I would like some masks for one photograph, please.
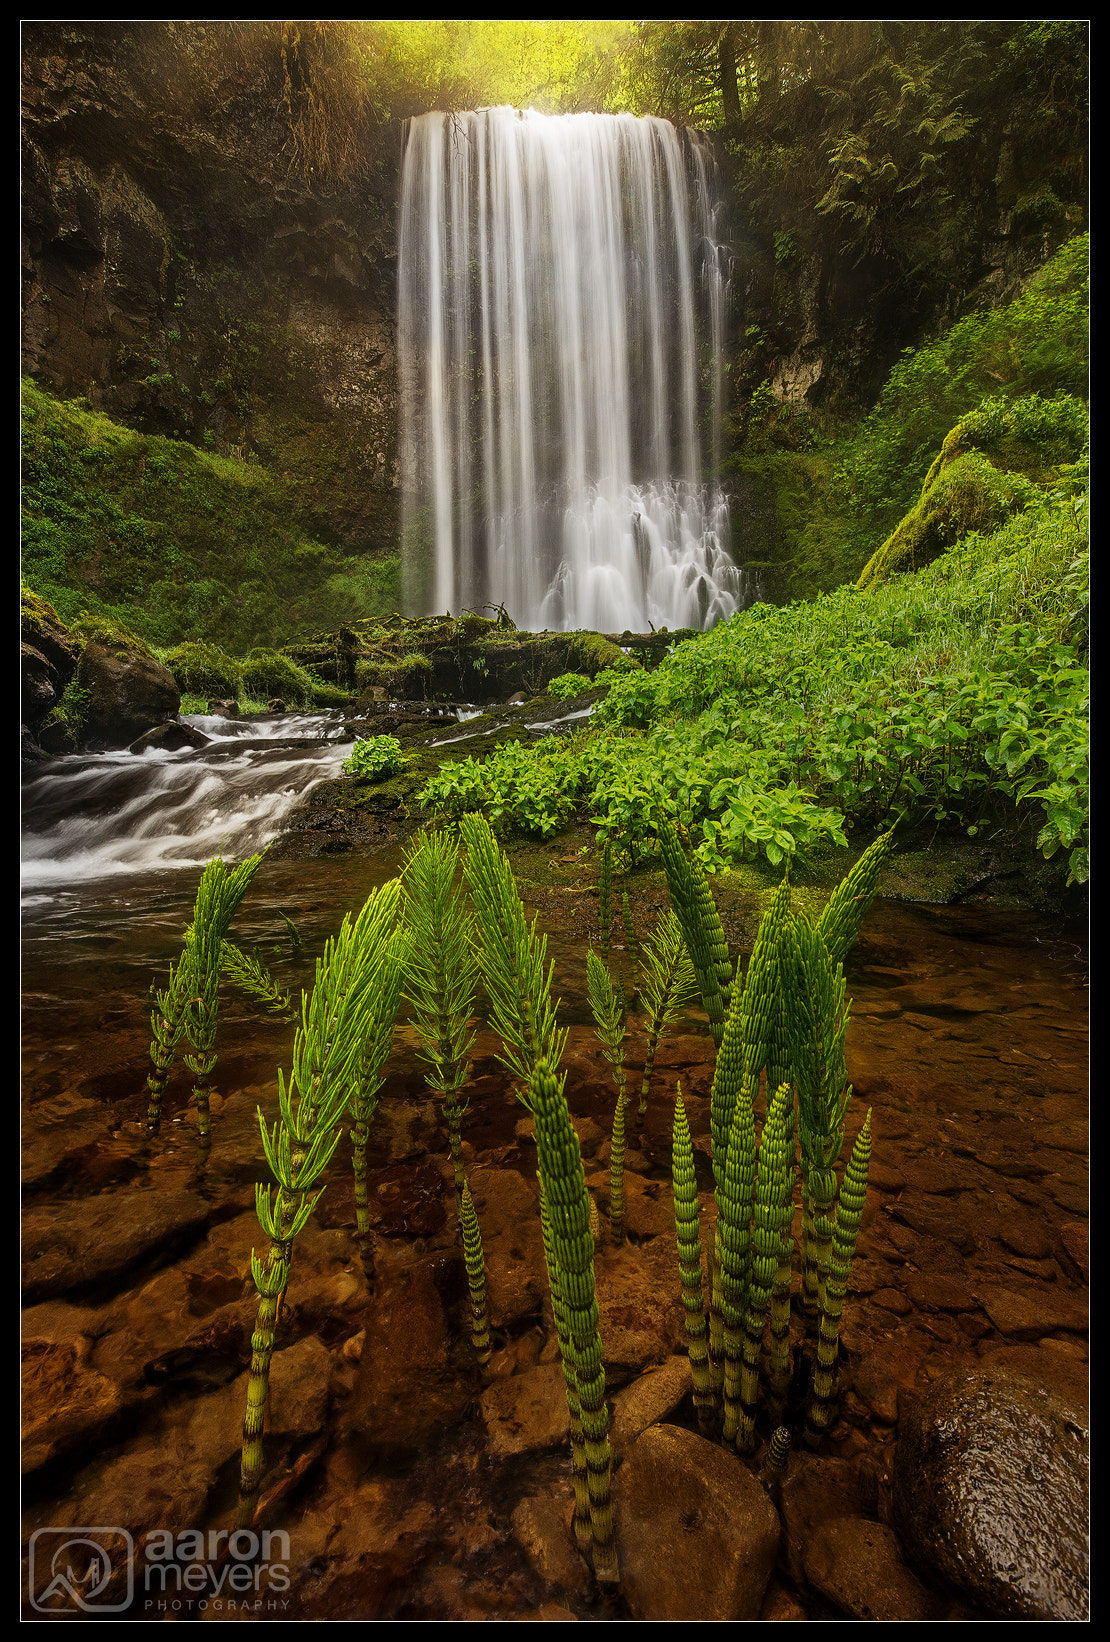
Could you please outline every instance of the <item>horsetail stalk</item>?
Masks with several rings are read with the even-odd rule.
[[[719,1302],[723,1364],[723,1443],[733,1448],[739,1429],[744,1316],[751,1274],[751,1223],[756,1172],[756,1139],[751,1104],[741,1097],[736,1103],[729,1139],[722,1187],[718,1193],[717,1241],[720,1265]]]
[[[612,1068],[617,1091],[617,1099],[613,1123],[610,1168],[610,1223],[614,1241],[620,1242],[623,1234],[623,1177],[625,1150],[626,1077],[623,1060],[626,1031],[622,996],[613,983],[605,964],[591,947],[587,959],[587,984],[588,996],[604,1057]]]
[[[819,1437],[831,1423],[835,1400],[838,1346],[841,1315],[865,1201],[871,1147],[870,1108],[852,1149],[841,1186],[829,1267],[821,1309],[816,1359],[807,1424],[812,1436]]]
[[[504,1052],[500,1058],[518,1080],[515,1093],[525,1106],[529,1104],[528,1090],[536,1065],[542,1060],[554,1068],[563,1059],[568,1030],[557,1028],[556,1005],[550,997],[554,964],[546,964],[546,937],[536,935],[535,918],[529,927],[511,869],[484,817],[470,813],[459,822],[466,854],[464,873],[476,914],[475,960],[489,999],[494,1026],[501,1036]]]
[[[542,1176],[540,1182],[540,1210],[541,1228],[559,1355],[564,1378],[568,1406],[572,1464],[572,1485],[575,1497],[574,1526],[576,1542],[582,1555],[588,1558],[592,1550],[593,1538],[590,1514],[590,1495],[585,1445],[566,1307],[563,1299],[552,1239],[551,1223]],[[597,1207],[591,1198],[589,1226],[592,1240],[596,1244],[599,1231]]]
[[[741,1376],[741,1409],[736,1445],[739,1452],[749,1452],[754,1442],[762,1343],[768,1308],[779,1266],[783,1230],[790,1219],[794,1160],[793,1097],[790,1084],[782,1083],[772,1097],[759,1142],[751,1273],[744,1324],[743,1366]]]
[[[604,1373],[593,1267],[593,1245],[589,1230],[589,1201],[578,1144],[561,1085],[547,1061],[538,1062],[531,1083],[531,1106],[534,1114],[539,1170],[550,1224],[551,1267],[557,1274],[557,1289],[565,1307],[568,1349],[572,1363],[585,1446],[594,1571],[601,1584],[617,1584],[619,1575],[611,1508],[610,1459]]]
[[[355,1186],[357,1239],[364,1272],[369,1280],[374,1277],[374,1257],[370,1229],[366,1158],[370,1123],[377,1108],[384,1079],[384,1067],[389,1054],[410,944],[404,929],[396,929],[390,934],[377,963],[377,978],[361,1043],[361,1050],[351,1090],[352,1139],[352,1164]]]
[[[702,1435],[710,1436],[717,1418],[716,1403],[710,1374],[702,1270],[702,1250],[699,1226],[699,1207],[691,1137],[679,1081],[677,1088],[672,1137],[672,1180],[678,1256],[685,1327],[694,1388],[694,1403]]]
[[[670,896],[681,927],[702,995],[715,1045],[720,1048],[731,991],[731,969],[723,931],[704,872],[698,862],[687,854],[673,824],[665,820],[659,825],[658,832]]]
[[[462,1158],[461,1121],[468,1103],[460,1097],[470,1071],[469,1060],[475,1034],[471,1027],[477,983],[472,914],[454,886],[458,862],[458,840],[444,835],[425,834],[409,851],[404,872],[405,920],[411,936],[405,990],[420,1040],[419,1054],[428,1062],[427,1083],[441,1098],[441,1110],[450,1151],[457,1202],[461,1198],[465,1182]]]
[[[252,1254],[252,1274],[260,1293],[244,1424],[238,1527],[248,1527],[253,1519],[263,1476],[262,1436],[278,1305],[289,1276],[294,1240],[306,1223],[322,1189],[322,1178],[339,1144],[342,1122],[359,1067],[363,1040],[373,1027],[374,993],[389,948],[400,885],[395,881],[371,895],[353,924],[348,915],[316,964],[316,982],[310,997],[302,996],[301,1021],[293,1046],[293,1067],[288,1079],[278,1072],[279,1117],[270,1130],[260,1109],[258,1115],[264,1154],[277,1183],[275,1189],[261,1184],[256,1188],[256,1210],[260,1225],[270,1242],[268,1260]]]
[[[644,942],[641,949],[641,978],[640,993],[647,1015],[647,1045],[636,1120],[638,1126],[646,1115],[651,1081],[658,1045],[687,1003],[699,996],[698,984],[677,916],[671,909],[660,921],[653,935]]]
[[[612,851],[610,839],[606,838],[602,853],[599,888],[599,932],[601,944],[608,950],[610,943],[612,887]]]
[[[245,953],[225,939],[220,950],[220,970],[232,983],[260,1002],[273,1014],[293,1016],[294,1008],[289,995],[283,992],[270,973],[255,956]]]
[[[460,1203],[459,1216],[464,1256],[470,1296],[472,1339],[475,1353],[483,1379],[488,1378],[488,1367],[490,1359],[490,1336],[481,1233],[469,1187],[464,1183]]]
[[[149,1095],[147,1119],[148,1130],[152,1132],[159,1127],[162,1100],[179,1044],[186,1030],[185,1007],[192,989],[193,977],[191,956],[187,934],[185,948],[176,966],[171,965],[168,986],[155,994],[156,1007],[151,1016],[152,1040],[150,1047],[152,1069],[147,1078]]]
[[[193,1052],[184,1056],[186,1066],[194,1073],[199,1137],[206,1143],[210,1132],[209,1108],[211,1077],[217,1058],[214,1046],[218,1014],[218,997],[222,949],[231,920],[263,859],[257,854],[230,871],[219,858],[207,863],[198,891],[189,945],[193,980],[192,994],[185,1005],[186,1030]]]
[[[790,990],[787,1024],[797,1096],[805,1223],[803,1266],[803,1293],[807,1313],[814,1315],[819,1309],[831,1250],[832,1222],[830,1217],[836,1194],[835,1164],[842,1146],[845,1113],[851,1093],[845,1071],[845,1041],[849,1010],[841,966],[833,963],[818,931],[804,916],[792,918],[785,948],[785,970]]]
[[[160,1125],[162,1099],[179,1042],[187,1035],[193,1052],[184,1061],[197,1079],[194,1091],[197,1100],[199,1133],[206,1139],[209,1131],[208,1109],[211,1073],[217,1060],[213,1048],[216,1030],[221,953],[228,927],[263,858],[259,853],[230,871],[218,857],[206,864],[197,892],[192,920],[186,931],[183,951],[166,990],[156,994],[157,1008],[151,1018],[153,1037],[151,1045],[152,1072],[148,1077],[149,1099],[147,1123],[151,1132]]]
[[[879,871],[893,849],[893,828],[875,840],[833,892],[816,926],[834,965],[842,962],[858,936],[864,918],[874,897]]]
[[[622,890],[621,913],[626,945],[629,952],[634,954],[637,950],[639,945],[632,919],[628,890]]]

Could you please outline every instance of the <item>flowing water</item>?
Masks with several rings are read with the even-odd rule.
[[[727,505],[717,482],[729,265],[713,162],[701,140],[661,119],[587,114],[552,117],[502,108],[461,115],[426,114],[411,122],[404,156],[400,229],[399,312],[406,593],[414,611],[439,611],[502,602],[520,627],[646,631],[648,624],[708,628],[751,600],[730,557]]]

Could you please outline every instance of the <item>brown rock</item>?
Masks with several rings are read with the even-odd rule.
[[[78,683],[90,693],[84,734],[86,746],[127,747],[139,736],[177,714],[180,703],[180,693],[171,673],[151,656],[115,647],[97,640],[90,640],[86,645],[78,669]]]
[[[797,1450],[791,1456],[787,1473],[782,1483],[779,1500],[785,1537],[786,1564],[791,1577],[798,1586],[803,1582],[806,1551],[819,1524],[859,1513],[860,1505],[857,1465],[843,1459],[821,1457]]]
[[[274,1433],[301,1436],[313,1435],[323,1427],[326,1419],[333,1362],[330,1354],[320,1340],[309,1335],[290,1348],[275,1353],[271,1361],[268,1415],[269,1427]]]
[[[1065,1296],[1043,1291],[1018,1293],[992,1285],[982,1285],[977,1292],[981,1303],[995,1328],[1008,1337],[1029,1341],[1062,1329],[1083,1334],[1088,1326],[1087,1308],[1079,1301],[1071,1301]]]
[[[481,1411],[486,1424],[490,1453],[503,1456],[555,1447],[565,1442],[569,1434],[569,1415],[564,1374],[560,1364],[539,1364],[511,1378],[495,1382],[481,1396]]]
[[[36,1337],[24,1341],[22,1371],[22,1465],[24,1473],[39,1469],[61,1453],[83,1441],[90,1441],[109,1426],[123,1405],[119,1386],[87,1365],[91,1342],[80,1334],[71,1340],[54,1341]]]
[[[970,1312],[979,1309],[967,1281],[949,1274],[910,1273],[906,1282],[906,1291],[914,1306],[923,1311],[936,1310],[955,1313]]]
[[[1089,1228],[1086,1222],[1068,1222],[1059,1227],[1060,1238],[1067,1253],[1079,1268],[1085,1282],[1089,1280]]]
[[[975,1372],[953,1371],[937,1382],[906,1418],[897,1443],[893,1497],[894,1519],[902,1542],[914,1562],[936,1573],[979,1610],[1002,1619],[1083,1622],[1088,1616],[1089,1557],[1088,1446],[1084,1419],[1042,1386],[993,1367]]]
[[[469,1360],[462,1356],[456,1332],[448,1327],[429,1261],[422,1261],[397,1269],[379,1270],[377,1288],[365,1315],[366,1337],[347,1418],[363,1443],[376,1449],[409,1451],[423,1448],[436,1433],[458,1422],[473,1399],[474,1370]]]
[[[562,1503],[547,1496],[524,1498],[513,1511],[512,1522],[515,1535],[537,1575],[548,1588],[574,1593],[581,1598],[589,1596],[593,1582],[589,1571],[576,1549],[568,1523],[573,1513],[573,1501]]]
[[[139,1187],[103,1197],[35,1206],[24,1215],[24,1294],[28,1302],[60,1295],[94,1282],[117,1278],[151,1254],[168,1254],[184,1242],[201,1234],[208,1222],[212,1207],[205,1199],[191,1192],[168,1192]]]
[[[857,1516],[833,1519],[819,1525],[805,1554],[805,1575],[811,1585],[827,1600],[856,1620],[886,1622],[927,1620],[938,1617],[938,1603],[903,1562],[898,1538],[888,1526]]]
[[[654,1426],[645,1431],[631,1449],[615,1480],[614,1505],[623,1594],[633,1619],[711,1621],[758,1618],[778,1547],[780,1525],[774,1508],[744,1463],[699,1436],[675,1426]]]
[[[482,1235],[486,1267],[487,1293],[491,1322],[502,1328],[538,1315],[548,1290],[536,1185],[512,1169],[474,1169],[469,1182]]]
[[[621,1392],[615,1400],[610,1439],[615,1453],[622,1453],[650,1426],[662,1421],[677,1408],[692,1390],[692,1378],[689,1357],[675,1356],[660,1366],[649,1370]]]
[[[916,1360],[908,1348],[894,1341],[882,1341],[854,1367],[852,1379],[853,1388],[880,1423],[893,1425],[898,1419],[900,1397],[914,1394],[916,1378]]]

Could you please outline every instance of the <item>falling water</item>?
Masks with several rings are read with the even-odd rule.
[[[645,631],[648,625],[708,627],[742,606],[741,574],[729,556],[727,506],[713,479],[718,461],[727,258],[718,238],[713,161],[697,139],[660,119],[588,114],[554,117],[502,108],[463,115],[427,114],[411,122],[403,166],[400,248],[400,339],[406,598],[421,613],[502,603],[520,627]]]

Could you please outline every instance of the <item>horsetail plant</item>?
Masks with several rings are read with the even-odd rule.
[[[679,920],[705,1006],[715,1046],[720,1048],[731,995],[732,971],[723,930],[704,871],[696,858],[688,855],[674,825],[665,819],[657,828],[672,905]]]
[[[611,1469],[602,1349],[593,1268],[593,1244],[589,1229],[589,1200],[579,1148],[561,1083],[545,1059],[536,1065],[531,1085],[531,1108],[534,1114],[540,1179],[549,1225],[553,1306],[557,1295],[565,1313],[566,1345],[564,1372],[569,1361],[583,1434],[594,1572],[600,1584],[614,1586],[620,1581],[611,1509]]]
[[[613,983],[607,967],[591,947],[587,959],[587,988],[589,1001],[604,1056],[612,1069],[617,1091],[612,1133],[610,1175],[610,1225],[614,1241],[619,1242],[623,1235],[623,1179],[625,1148],[626,1075],[623,1062],[626,1033],[623,996]]]
[[[378,978],[372,993],[370,1008],[361,1037],[360,1051],[351,1088],[350,1107],[353,1121],[351,1127],[352,1165],[355,1184],[356,1234],[363,1269],[368,1281],[374,1281],[375,1261],[370,1227],[366,1161],[370,1123],[377,1108],[384,1079],[384,1067],[389,1055],[409,950],[409,937],[403,927],[396,927],[388,935],[378,966]]]
[[[293,1018],[294,1008],[290,996],[282,991],[273,977],[256,956],[245,953],[225,938],[220,951],[220,968],[222,973],[241,990],[265,1005],[271,1014]]]
[[[573,1523],[577,1546],[584,1558],[589,1559],[592,1553],[593,1537],[590,1514],[590,1494],[585,1444],[577,1386],[577,1380],[566,1305],[555,1256],[550,1214],[542,1175],[539,1182],[540,1222],[545,1260],[548,1276],[560,1363],[563,1374],[568,1407],[572,1466],[571,1477],[575,1500]],[[590,1198],[589,1227],[592,1245],[596,1247],[600,1229],[596,1203]]]
[[[790,1084],[783,1082],[773,1094],[759,1140],[751,1266],[744,1322],[743,1363],[741,1377],[741,1410],[736,1443],[738,1451],[748,1453],[754,1444],[762,1341],[774,1284],[779,1272],[783,1240],[791,1219],[794,1166],[793,1096]]]
[[[486,1293],[484,1262],[481,1235],[477,1216],[469,1188],[464,1181],[459,1208],[459,1219],[470,1298],[472,1338],[475,1354],[483,1380],[489,1378],[490,1346],[490,1332]]]
[[[218,1009],[218,992],[222,950],[227,929],[263,858],[259,853],[229,871],[222,859],[215,858],[205,865],[195,902],[192,920],[186,931],[183,950],[165,991],[156,993],[156,1009],[151,1018],[153,1037],[151,1045],[152,1072],[148,1077],[149,1096],[147,1128],[153,1133],[160,1125],[162,1099],[179,1042],[187,1036],[193,1053],[184,1056],[187,1067],[194,1072],[199,1134],[204,1142],[208,1140],[211,1075],[216,1062],[214,1046]]]
[[[660,920],[655,933],[642,943],[640,996],[647,1018],[647,1044],[636,1121],[638,1127],[646,1116],[652,1075],[659,1044],[687,1004],[700,995],[697,980],[676,915],[671,909]]]
[[[702,1434],[710,1437],[716,1422],[716,1403],[710,1374],[703,1289],[702,1248],[699,1227],[699,1206],[691,1136],[681,1092],[681,1085],[678,1081],[672,1135],[672,1178],[677,1247],[685,1325],[694,1391],[694,1404]]]
[[[515,1093],[524,1105],[529,1105],[528,1091],[536,1065],[542,1060],[555,1068],[562,1061],[568,1030],[558,1028],[551,987],[554,964],[546,964],[546,936],[537,936],[535,918],[529,927],[510,866],[484,817],[472,813],[462,816],[460,828],[466,853],[464,876],[476,914],[475,954],[479,975],[489,999],[494,1026],[501,1036],[504,1052],[500,1058],[518,1080]]]
[[[375,993],[389,950],[401,885],[395,880],[372,894],[353,923],[348,915],[316,964],[315,984],[310,996],[302,996],[301,1021],[293,1046],[293,1064],[288,1081],[278,1072],[279,1117],[270,1130],[260,1109],[258,1114],[264,1154],[276,1181],[276,1189],[260,1182],[256,1188],[256,1213],[270,1244],[266,1260],[252,1252],[252,1273],[260,1298],[252,1348],[244,1426],[237,1527],[250,1527],[261,1489],[264,1461],[262,1437],[279,1301],[289,1278],[294,1240],[304,1227],[323,1187],[323,1177],[340,1140],[342,1122],[359,1069],[363,1037],[372,1026]]]
[[[612,855],[611,840],[607,837],[603,846],[599,887],[599,931],[601,944],[607,951],[610,945],[611,931],[612,876]]]
[[[821,1309],[816,1357],[807,1422],[810,1438],[819,1438],[831,1422],[835,1399],[840,1321],[863,1210],[865,1205],[871,1146],[870,1107],[853,1147],[840,1188],[830,1262]]]
[[[430,1067],[426,1075],[428,1086],[441,1097],[441,1107],[453,1169],[456,1200],[461,1200],[465,1179],[462,1159],[461,1120],[467,1106],[460,1096],[469,1075],[469,1058],[475,1034],[471,1027],[477,983],[473,917],[454,884],[458,865],[458,840],[443,834],[424,834],[408,853],[403,876],[405,920],[411,936],[404,991],[410,1005],[420,1042],[419,1053]]]

